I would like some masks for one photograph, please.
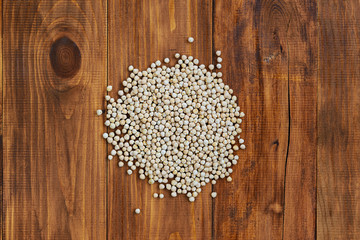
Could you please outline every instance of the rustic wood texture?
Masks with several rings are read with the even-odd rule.
[[[2,81],[1,88],[0,148],[2,159],[0,166],[2,216],[0,222],[2,239],[187,239],[360,239],[360,113],[360,84],[358,75],[360,70],[360,2],[356,0],[248,0],[180,0],[60,0],[0,0],[0,29],[1,35],[0,48]],[[234,91],[245,114],[242,127],[247,150],[239,151],[240,161],[234,168],[232,184],[221,180],[214,186],[207,185],[194,203],[190,203],[185,196],[171,198],[168,192],[140,180],[136,174],[126,175],[126,168],[119,168],[117,159],[109,162],[106,158],[111,148],[100,136],[106,129],[103,125],[104,118],[95,115],[96,109],[103,108],[106,84],[112,85],[114,97],[128,73],[127,66],[131,64],[140,69],[146,68],[153,62],[169,56],[173,65],[175,52],[194,56],[207,65],[214,61],[216,49],[222,51],[224,80]],[[154,192],[166,194],[162,200],[151,197]],[[217,199],[210,198],[210,191],[217,191]],[[191,44],[186,41],[190,35],[196,41]],[[136,207],[141,209],[141,215],[133,214]]]
[[[0,192],[1,196],[0,201],[0,209],[1,207],[0,214],[0,236],[2,239],[3,233],[3,210],[2,212],[3,206],[3,155],[3,61],[2,63],[3,55],[2,40],[3,36],[2,31],[2,0],[0,0],[0,34],[1,32],[0,41],[0,80],[1,78],[0,85],[0,156],[1,160],[0,165],[0,182],[1,180]]]
[[[104,128],[101,122],[94,117],[95,109],[102,106],[103,90],[106,85],[106,52],[107,48],[106,29],[106,4],[97,0],[70,1],[23,1],[5,0],[3,4],[3,16],[4,110],[3,195],[3,212],[4,226],[3,239],[106,239],[106,144],[99,139]]]
[[[317,8],[316,0],[298,0],[294,1],[288,0],[285,3],[287,7],[289,16],[288,28],[286,33],[287,37],[288,84],[289,110],[290,122],[288,152],[284,186],[285,189],[283,239],[316,239],[316,145],[317,141],[316,122],[317,90],[318,59],[317,55],[318,49]]]
[[[240,167],[235,167],[233,184],[222,182],[214,187],[219,194],[214,206],[215,231],[215,239],[315,239],[315,208],[316,204],[315,193],[316,133],[316,56],[317,50],[316,27],[316,1],[280,1],[215,1],[215,18],[214,48],[223,50],[224,68],[224,79],[238,95],[240,106],[247,114],[244,120],[243,135],[247,143],[247,150],[240,153]]]
[[[318,183],[317,194],[318,202],[317,213],[318,239],[360,239],[360,115],[359,111],[360,107],[360,61],[359,57],[360,47],[360,1],[326,1],[320,0],[319,5],[319,65],[318,98]]]
[[[200,61],[209,64],[211,60],[212,38],[212,2],[203,0],[191,1],[161,0],[157,1],[138,1],[110,0],[109,5],[109,82],[115,89],[119,89],[122,80],[126,79],[129,74],[126,66],[133,65],[137,68],[142,69],[149,67],[151,63],[169,56],[171,60],[170,64],[174,64],[175,60],[174,55],[176,51],[183,54],[196,56]],[[211,239],[211,219],[212,201],[210,196],[211,188],[210,184],[204,189],[195,204],[191,204],[184,195],[173,199],[167,190],[160,191],[157,184],[150,186],[146,181],[141,181],[137,175],[127,176],[125,167],[119,169],[117,160],[109,162],[108,203],[108,239]],[[165,199],[154,199],[151,195],[155,192],[164,193]],[[187,36],[193,36],[196,41],[192,44],[187,42]],[[140,208],[142,212],[139,216],[134,213],[135,208]]]

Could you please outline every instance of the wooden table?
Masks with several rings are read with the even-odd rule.
[[[3,239],[198,239],[202,240],[213,239],[360,239],[360,37],[360,2],[356,0],[240,0],[236,1],[222,0],[195,1],[155,0],[151,1],[101,0],[2,0],[2,90],[2,129],[2,208],[1,229]],[[95,114],[96,109],[104,107],[105,86],[113,85],[116,91],[127,74],[127,65],[145,68],[154,60],[172,57],[175,52],[196,56],[205,64],[215,62],[215,50],[222,50],[224,81],[235,91],[241,108],[246,114],[243,124],[243,135],[248,150],[240,152],[240,163],[234,168],[233,183],[220,182],[214,186],[206,186],[194,204],[182,197],[171,198],[167,192],[164,200],[154,199],[151,195],[158,188],[139,180],[136,175],[128,176],[125,169],[117,168],[117,161],[105,160],[109,149],[101,136],[105,130],[103,119]],[[185,40],[191,35],[196,41],[191,45]],[[210,197],[211,190],[219,193],[215,200]],[[140,215],[133,214],[136,207],[142,210]]]

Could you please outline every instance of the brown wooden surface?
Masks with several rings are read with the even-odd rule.
[[[224,78],[238,95],[241,107],[246,113],[243,129],[247,150],[240,153],[243,159],[234,172],[234,181],[230,184],[223,182],[215,186],[215,190],[220,194],[215,204],[214,213],[216,239],[306,239],[315,239],[315,208],[316,204],[315,193],[316,133],[316,79],[317,67],[316,56],[317,50],[316,27],[316,1],[216,1],[214,43],[215,49],[222,49],[224,58]]]
[[[140,69],[146,69],[153,62],[169,57],[173,66],[175,62],[174,54],[175,50],[183,54],[196,56],[202,62],[209,64],[212,56],[211,50],[212,46],[212,1],[199,0],[190,2],[168,1],[138,1],[114,0],[109,2],[109,84],[118,87],[129,75],[127,66],[132,65]],[[171,197],[168,190],[160,192],[165,194],[165,199],[153,199],[152,194],[160,191],[157,183],[151,186],[134,174],[129,177],[126,173],[126,167],[119,169],[117,160],[109,162],[108,193],[108,239],[211,239],[211,226],[212,200],[210,196],[211,188],[210,184],[203,189],[201,195],[194,204],[190,203],[184,195],[176,198]],[[192,44],[187,43],[187,36],[192,36],[197,40]],[[140,208],[142,212],[139,216],[134,213],[135,208]],[[117,94],[116,90],[113,94]]]
[[[359,71],[360,67],[360,2],[356,0],[345,1],[287,0],[214,1],[208,0],[141,0],[132,1],[118,0],[99,1],[95,0],[44,0],[40,1],[4,0],[2,4],[2,40],[0,44],[2,65],[1,104],[2,111],[0,141],[2,150],[2,202],[1,235],[4,239],[220,239],[360,239],[360,119],[359,115],[360,101]],[[103,118],[95,115],[96,109],[104,107],[105,86],[113,84],[115,97],[121,81],[128,76],[127,66],[131,64],[140,69],[148,67],[152,62],[169,57],[173,65],[175,52],[194,56],[207,65],[212,62],[216,50],[222,50],[224,79],[238,96],[239,105],[246,115],[242,127],[247,150],[239,152],[240,160],[234,170],[232,183],[220,182],[213,187],[208,184],[193,205],[183,196],[172,199],[166,190],[165,199],[152,199],[153,192],[160,192],[157,185],[151,186],[134,175],[128,176],[123,168],[117,167],[117,160],[105,160],[109,150],[101,136],[106,129],[103,125]],[[212,200],[209,195],[212,190],[219,192],[218,197]],[[185,40],[192,35],[196,41],[191,45]],[[141,208],[141,215],[134,215],[134,208]]]
[[[285,4],[288,13],[288,26],[286,32],[287,39],[286,41],[288,69],[288,100],[290,123],[289,138],[284,187],[285,194],[284,203],[284,216],[283,239],[316,239],[316,159],[317,143],[316,120],[318,59],[317,55],[318,49],[317,12],[316,0],[287,0]]]
[[[217,1],[215,7],[215,20],[214,43],[215,49],[223,49],[224,67],[224,81],[232,87],[239,97],[239,105],[246,115],[243,122],[243,135],[247,148],[246,152],[240,151],[240,166],[234,167],[234,181],[230,184],[222,182],[213,187],[220,194],[214,206],[215,232],[216,239],[257,239],[261,236],[267,239],[281,239],[283,228],[284,181],[289,133],[288,80],[288,61],[285,32],[288,20],[284,12],[283,6],[272,8],[270,0],[263,3],[252,1]],[[225,33],[223,26],[227,26]]]
[[[359,79],[360,71],[360,1],[328,1],[320,0],[319,5],[319,67],[318,90],[318,162],[318,180],[317,197],[318,201],[317,216],[317,234],[319,239],[360,239],[360,112],[360,83]]]
[[[2,63],[3,56],[2,39],[3,35],[2,34],[2,0],[0,0],[0,31],[1,35],[0,40],[0,77],[1,81],[0,86],[0,154],[2,160],[3,158],[3,61]],[[3,232],[3,216],[2,212],[3,200],[3,161],[1,161],[0,166],[0,182],[1,180],[0,193],[1,194],[0,203],[1,210],[0,212],[1,216],[0,223],[0,236],[2,236]]]
[[[98,1],[14,1],[3,1],[3,39],[4,87],[3,104],[4,110],[3,197],[3,239],[106,239],[106,145],[100,139],[103,126],[100,120],[93,117],[95,109],[102,105],[103,90],[106,85],[106,4],[102,4]],[[81,52],[81,60],[76,49]]]

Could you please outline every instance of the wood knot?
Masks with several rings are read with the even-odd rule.
[[[76,75],[79,70],[81,66],[81,53],[78,47],[72,40],[67,37],[61,37],[54,42],[51,47],[50,53],[50,57],[51,65],[56,75],[62,78],[70,78]]]
[[[180,236],[179,232],[174,232],[170,234],[169,239],[170,240],[182,240],[181,236]]]
[[[271,54],[267,57],[265,58],[264,59],[265,62],[269,64],[270,62],[274,60],[277,56],[279,56],[280,53],[278,51],[277,53]]]
[[[275,213],[275,214],[279,214],[282,213],[283,209],[283,207],[278,203],[272,203],[274,204],[270,204],[269,209],[271,211]]]
[[[277,151],[279,146],[279,142],[277,138],[272,144],[273,145],[275,145],[275,151]]]

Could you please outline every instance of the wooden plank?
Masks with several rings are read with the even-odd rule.
[[[314,238],[315,208],[315,145],[311,145],[315,140],[316,113],[312,110],[316,107],[315,91],[316,69],[314,65],[316,49],[316,36],[314,32],[315,20],[312,10],[314,1],[306,1],[303,6],[299,1],[215,1],[214,30],[214,46],[223,52],[224,81],[237,93],[240,106],[246,114],[243,124],[243,136],[247,145],[247,150],[240,153],[240,166],[234,167],[233,184],[222,182],[213,187],[219,194],[214,203],[214,239],[287,239],[296,231],[292,238],[306,239]],[[310,141],[305,144],[310,148],[302,153],[301,145],[304,137]],[[306,209],[297,212],[297,203],[301,202]],[[302,30],[309,31],[302,34],[310,40],[301,38]],[[313,129],[302,132],[301,127]],[[302,93],[306,93],[303,99],[299,99]],[[310,111],[304,117],[302,111]],[[310,73],[306,75],[305,69],[309,69]],[[299,217],[292,216],[295,212]]]
[[[157,59],[162,60],[166,57],[170,57],[172,65],[175,61],[173,54],[177,52],[195,56],[208,65],[211,61],[212,35],[212,5],[211,1],[200,0],[196,1],[177,1],[173,0],[165,1],[138,1],[110,0],[109,5],[109,83],[117,90],[121,86],[121,81],[128,76],[127,66],[131,64],[140,69],[146,68]],[[161,200],[152,198],[152,193],[159,192],[157,185],[151,186],[138,178],[137,174],[127,176],[125,168],[119,169],[116,160],[109,163],[108,201],[109,231],[108,238],[113,239],[211,239],[211,200],[210,196],[211,186],[207,185],[194,204],[189,202],[184,195],[172,199],[167,191],[163,191],[165,198]],[[196,41],[192,44],[186,43],[189,36],[193,36]],[[134,215],[134,208],[141,208],[141,215]]]
[[[268,1],[261,3],[257,1],[215,1],[214,30],[214,46],[223,52],[223,62],[224,82],[231,86],[239,99],[239,105],[246,115],[242,125],[243,132],[241,136],[245,139],[247,147],[246,151],[239,151],[240,157],[239,165],[234,167],[233,183],[221,182],[213,188],[219,193],[214,205],[215,239],[280,239],[282,234],[285,166],[288,143],[289,120],[288,101],[288,71],[286,39],[286,29],[288,20],[287,11],[283,6],[279,6],[279,10]]]
[[[332,0],[330,1],[319,1],[319,21],[320,25],[319,34],[319,56],[318,109],[318,154],[317,223],[318,239],[360,239],[360,149],[360,82],[359,78],[360,72],[360,61],[359,57],[360,45],[359,35],[360,31],[360,1],[342,1]]]
[[[3,63],[2,61],[3,57],[3,52],[2,43],[3,39],[2,30],[2,15],[3,17],[2,10],[2,0],[0,0],[0,34],[1,32],[0,39],[0,77],[1,81],[0,88],[0,156],[1,160],[0,165],[0,182],[1,180],[0,192],[1,196],[0,201],[1,212],[0,213],[0,238],[3,239],[3,187],[3,73],[2,69]]]
[[[286,1],[289,5],[290,13],[289,11],[290,19],[288,23],[287,38],[287,49],[289,81],[289,108],[291,117],[290,126],[290,134],[288,154],[286,169],[285,188],[284,222],[283,239],[316,239],[316,166],[317,136],[316,125],[317,87],[318,61],[317,4],[317,0],[297,0],[295,1]]]
[[[100,136],[104,128],[95,115],[95,110],[103,105],[102,99],[106,82],[106,52],[107,48],[106,29],[106,3],[94,0],[34,1],[5,0],[3,4],[4,16],[3,20],[4,72],[4,190],[4,239],[106,239],[106,146]]]

